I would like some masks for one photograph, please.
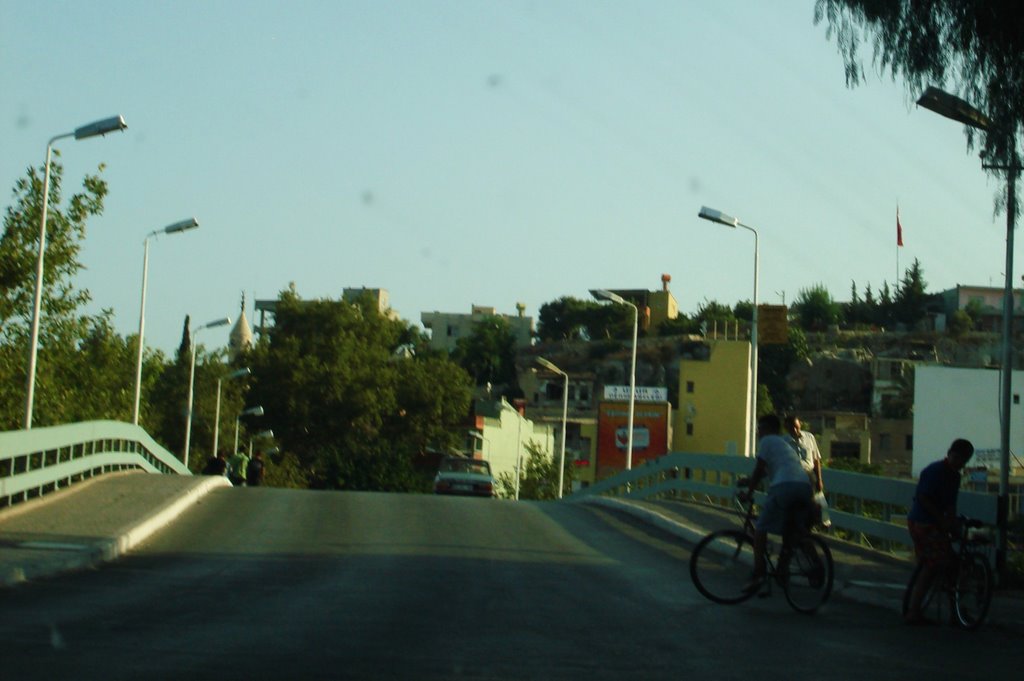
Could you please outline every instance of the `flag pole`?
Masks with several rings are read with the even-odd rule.
[[[899,259],[900,249],[903,245],[902,230],[899,215],[899,208],[897,202],[896,215],[897,238],[896,245],[896,276],[895,293],[898,293],[900,285],[900,264]]]

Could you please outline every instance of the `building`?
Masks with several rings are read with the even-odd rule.
[[[969,307],[973,307],[979,316],[976,322],[976,331],[1002,332],[1003,305],[1005,288],[962,285],[958,284],[955,288],[944,291],[936,295],[941,299],[942,320],[936,322],[936,329],[943,330],[956,311],[967,311]],[[1013,324],[1015,332],[1021,332],[1024,327],[1024,289],[1013,289],[1014,303],[1012,307],[1014,320]]]
[[[742,455],[748,450],[747,443],[749,429],[750,343],[746,341],[713,339],[698,345],[680,360],[679,375],[679,398],[672,443],[672,451],[694,453],[716,453]]]
[[[975,454],[969,465],[986,468],[993,477],[999,473],[1001,454],[1000,401],[1000,370],[987,368],[964,368],[919,364],[915,371],[913,476],[917,476],[926,465],[944,457],[952,440],[965,437],[975,445]],[[1013,371],[1011,383],[1010,426],[1010,452],[1021,453],[1024,434],[1024,407],[1021,403],[1021,395],[1024,390],[1024,371]],[[1020,475],[1022,471],[1018,458],[1011,458],[1011,475]]]
[[[388,290],[379,288],[344,288],[341,301],[354,305],[362,296],[369,296],[374,303],[381,315],[393,320],[399,319],[399,315],[390,307]],[[254,306],[254,314],[259,313],[259,321],[255,329],[261,335],[268,326],[267,314],[273,316],[276,310],[277,299],[266,299],[262,300],[256,299]]]
[[[471,336],[475,324],[491,317],[497,317],[507,322],[514,336],[517,349],[532,345],[534,329],[533,318],[525,316],[525,304],[516,304],[517,314],[513,316],[497,313],[494,307],[472,305],[470,314],[458,313],[425,312],[421,314],[421,324],[430,331],[430,348],[450,353],[454,350],[459,339]]]
[[[645,289],[607,289],[633,304],[637,306],[638,316],[638,325],[641,330],[648,331],[654,331],[663,324],[678,317],[678,303],[669,289],[671,275],[663,274],[661,278],[663,288],[659,291],[649,291]]]
[[[597,420],[595,416],[595,374],[591,371],[583,371],[567,365],[562,367],[569,375],[566,411],[566,458],[574,468],[574,489],[591,485],[596,480],[597,460]],[[528,410],[534,420],[552,427],[555,434],[555,456],[561,453],[561,432],[565,381],[561,376],[540,368],[531,367],[528,371],[519,371],[519,384],[527,398]]]
[[[474,406],[475,415],[473,425],[467,433],[467,446],[473,457],[488,460],[493,475],[497,480],[503,473],[515,479],[517,460],[521,460],[522,470],[526,470],[526,460],[529,455],[528,446],[532,446],[550,458],[554,451],[554,434],[552,425],[537,423],[525,417],[525,404],[512,405],[502,398],[498,400],[477,400]]]

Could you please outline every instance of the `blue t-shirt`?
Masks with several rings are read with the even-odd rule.
[[[955,511],[961,479],[960,473],[952,469],[944,459],[930,464],[922,470],[918,480],[913,504],[907,518],[912,521],[925,524],[937,524],[939,519],[934,517],[919,503],[919,496],[925,495],[944,513],[950,510]]]

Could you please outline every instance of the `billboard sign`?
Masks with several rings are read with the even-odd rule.
[[[659,387],[635,386],[634,402],[668,402],[668,391],[667,387]],[[604,388],[604,400],[611,401],[618,401],[629,402],[629,386],[611,385],[606,385]]]
[[[629,405],[628,401],[601,401],[598,412],[597,477],[602,478],[625,469],[628,444],[628,425]],[[636,467],[646,461],[660,457],[669,452],[669,426],[671,407],[668,402],[638,402],[634,404],[632,466]]]

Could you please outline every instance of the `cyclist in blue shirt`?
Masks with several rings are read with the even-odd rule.
[[[941,565],[954,554],[949,533],[955,529],[957,501],[963,468],[974,453],[973,443],[965,439],[955,439],[951,445],[945,458],[926,466],[920,473],[912,506],[907,518],[908,526],[914,544],[916,559],[922,566],[920,575],[911,594],[905,619],[908,624],[925,624],[930,622],[921,614],[921,603]]]

